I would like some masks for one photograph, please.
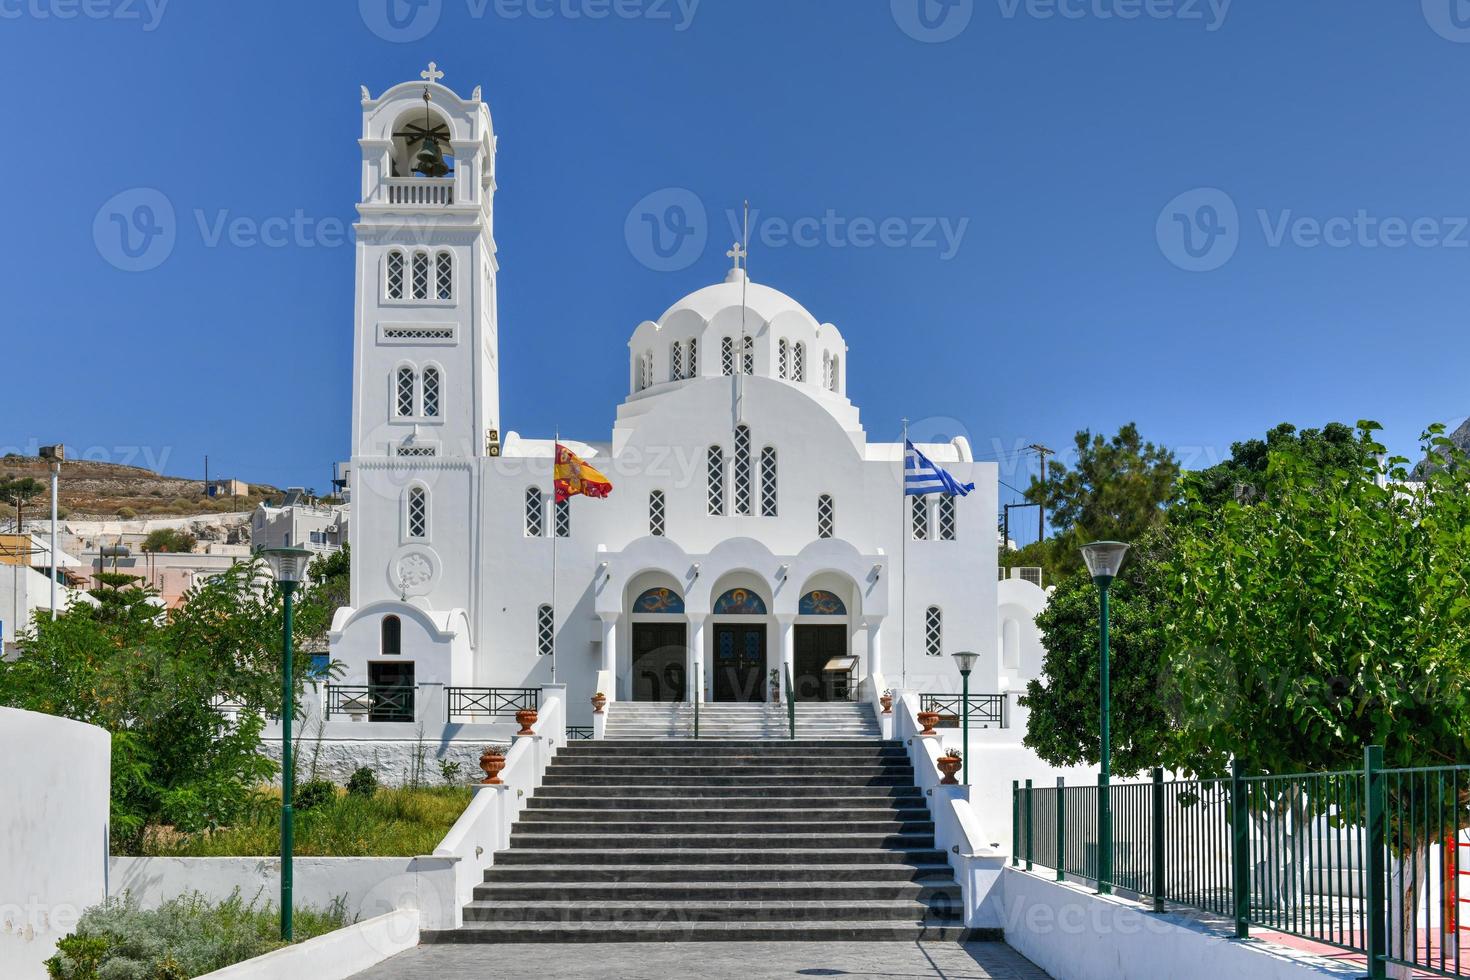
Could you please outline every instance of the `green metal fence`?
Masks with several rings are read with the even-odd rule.
[[[1170,904],[1200,910],[1232,920],[1237,937],[1246,938],[1252,926],[1365,955],[1371,977],[1385,977],[1387,964],[1402,964],[1431,975],[1470,978],[1470,957],[1460,951],[1470,940],[1470,870],[1459,859],[1470,861],[1464,830],[1470,826],[1470,766],[1391,770],[1382,767],[1382,749],[1368,749],[1362,770],[1288,775],[1248,775],[1238,765],[1229,779],[1166,780],[1158,770],[1148,782],[1115,783],[1108,787],[1113,829],[1111,881],[1099,882],[1099,786],[1013,784],[1013,865],[1049,868],[1058,880],[1081,879],[1107,890],[1129,891],[1161,912]]]

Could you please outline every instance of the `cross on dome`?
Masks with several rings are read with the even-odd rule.
[[[436,83],[444,77],[444,72],[437,70],[437,62],[431,61],[428,66],[427,70],[420,73],[421,78],[431,83]]]
[[[739,272],[742,268],[742,261],[748,257],[748,252],[739,241],[732,246],[732,249],[725,254],[733,260],[733,265],[732,272]]]

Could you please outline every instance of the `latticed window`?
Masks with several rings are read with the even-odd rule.
[[[528,487],[525,494],[525,536],[530,537],[542,537],[544,529],[543,525],[544,517],[543,494],[541,489],[537,487]]]
[[[746,336],[743,340],[742,372],[747,375],[752,375],[754,372],[754,342],[753,338]]]
[[[734,354],[734,343],[733,339],[729,337],[724,337],[721,342],[721,363],[723,376],[731,376],[735,373]]]
[[[747,426],[741,425],[736,427],[734,441],[734,460],[733,464],[734,498],[735,513],[739,515],[749,515],[753,513],[752,487],[752,470],[750,430]]]
[[[428,522],[428,498],[427,491],[421,487],[414,487],[409,490],[407,516],[407,522],[408,538],[427,538]]]
[[[555,509],[556,535],[561,538],[570,538],[571,532],[570,499],[555,502]]]
[[[437,254],[435,265],[436,287],[436,298],[440,300],[451,300],[453,296],[453,262],[451,253],[442,251]]]
[[[833,497],[827,494],[823,494],[818,497],[817,508],[817,533],[819,538],[833,538],[835,534],[835,503]]]
[[[761,454],[761,512],[763,516],[772,517],[777,516],[777,453],[773,447],[765,447]]]
[[[837,392],[840,388],[840,356],[835,354],[831,357],[829,387],[830,391]]]
[[[804,343],[799,342],[795,344],[793,352],[792,375],[793,380],[799,382],[805,382],[805,355],[806,349]]]
[[[404,292],[405,257],[401,251],[394,250],[389,252],[387,258],[387,298],[394,300],[403,299]]]
[[[698,373],[697,339],[691,338],[688,342],[688,355],[686,377],[692,378],[697,377]]]
[[[647,351],[644,356],[644,376],[645,380],[644,385],[645,388],[650,387],[654,384],[653,361],[653,355],[652,351]]]
[[[437,418],[440,413],[440,371],[434,367],[426,367],[422,374],[422,416],[430,418]]]
[[[940,498],[938,505],[938,539],[944,541],[956,541],[957,529],[957,521],[956,502],[953,496],[945,495]]]
[[[424,299],[428,297],[429,279],[429,255],[425,252],[416,252],[412,258],[411,291],[411,299]]]
[[[926,610],[925,619],[925,653],[929,656],[938,657],[942,655],[942,613],[938,606],[931,606]]]
[[[665,536],[665,493],[660,490],[652,490],[649,497],[649,533],[653,536]]]
[[[543,604],[537,610],[537,651],[540,656],[550,656],[554,653],[555,635],[555,621],[553,607],[548,604]]]
[[[915,496],[911,498],[912,516],[912,540],[927,540],[929,536],[929,524],[928,505],[924,496]]]
[[[670,354],[670,376],[672,381],[682,380],[683,374],[683,362],[682,345],[676,341],[671,345]]]
[[[822,373],[822,387],[827,388],[831,387],[832,360],[829,352],[823,351]]]
[[[781,379],[787,379],[789,371],[789,345],[787,339],[783,338],[778,341],[778,377]]]
[[[414,393],[415,383],[414,372],[410,367],[399,367],[396,375],[395,394],[395,415],[402,417],[408,417],[414,415]]]
[[[724,465],[722,448],[718,446],[710,446],[707,455],[707,487],[708,513],[713,516],[722,516],[725,510],[724,497]]]

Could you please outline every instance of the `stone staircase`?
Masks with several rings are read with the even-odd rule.
[[[608,705],[606,739],[646,739],[692,737],[694,732],[694,707],[689,703],[614,702]],[[785,705],[760,703],[749,704],[707,703],[701,705],[699,721],[700,737],[710,739],[742,739],[789,738],[789,718]],[[871,705],[845,702],[800,702],[796,713],[798,738],[878,738],[880,729]]]
[[[965,939],[959,886],[934,839],[934,824],[901,744],[873,739],[576,741],[559,750],[538,790],[513,828],[510,849],[499,853],[465,911],[462,929],[423,933],[424,943],[925,940]]]

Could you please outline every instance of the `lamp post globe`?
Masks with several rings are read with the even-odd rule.
[[[293,648],[293,594],[305,580],[312,553],[306,549],[287,546],[263,551],[283,596],[282,676],[282,754],[281,863],[280,927],[282,940],[291,941],[293,937],[293,867],[292,856],[294,848],[294,778],[291,752],[294,709]]]
[[[1100,718],[1098,818],[1098,891],[1103,894],[1111,894],[1113,874],[1113,841],[1110,790],[1111,720],[1109,631],[1109,594],[1111,585],[1118,575],[1129,547],[1126,543],[1114,541],[1096,541],[1083,546],[1081,551],[1088,570],[1099,591],[1099,686]]]
[[[952,654],[962,678],[962,710],[961,714],[962,726],[962,780],[967,787],[969,785],[968,774],[969,751],[968,740],[969,692],[969,678],[979,655],[966,650]]]

